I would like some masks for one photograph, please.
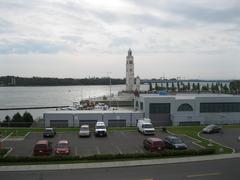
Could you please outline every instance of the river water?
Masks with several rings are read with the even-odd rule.
[[[97,86],[47,86],[41,87],[43,86],[33,87],[0,87],[0,108],[22,107],[43,106],[55,106],[68,105],[72,105],[74,101],[78,101],[78,102],[82,99],[104,96],[104,95],[109,96],[110,94],[110,86],[99,85]],[[12,111],[0,111],[0,119],[3,120],[6,115],[12,116],[12,115],[17,112],[23,113],[27,110],[19,110],[15,111],[11,110]],[[48,109],[43,109],[39,110],[28,110],[32,114],[34,118],[42,117],[43,113],[50,110]],[[111,93],[116,94],[120,91],[125,90],[125,85],[111,85]]]

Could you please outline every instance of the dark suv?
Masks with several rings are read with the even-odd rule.
[[[169,136],[164,139],[164,140],[166,147],[170,149],[183,150],[187,149],[187,145],[183,142],[183,140],[178,137],[174,136]]]
[[[44,132],[43,133],[43,137],[54,137],[56,135],[56,131],[52,128],[46,128]]]

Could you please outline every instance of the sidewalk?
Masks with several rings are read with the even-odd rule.
[[[194,162],[201,161],[218,160],[223,159],[240,158],[240,153],[236,153],[232,154],[223,154],[217,155],[197,156],[192,157],[172,158],[161,159],[143,160],[123,161],[108,162],[92,163],[84,163],[64,164],[40,165],[28,165],[8,166],[0,166],[0,171],[29,171],[50,170],[58,170],[77,169],[98,168],[102,168],[123,167],[139,166],[152,165],[159,165],[163,164],[180,163]]]

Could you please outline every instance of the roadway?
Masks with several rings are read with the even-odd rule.
[[[160,180],[177,180],[175,179],[197,180],[201,179],[208,180],[240,180],[240,173],[239,169],[240,165],[240,161],[239,157],[234,159],[230,159],[216,160],[186,163],[179,163],[158,165],[140,166],[129,167],[109,168],[86,169],[64,170],[38,171],[4,172],[0,172],[1,179],[14,180],[16,179],[21,180],[67,180],[65,179],[78,180],[80,179],[85,180],[92,180],[96,179],[107,180]]]

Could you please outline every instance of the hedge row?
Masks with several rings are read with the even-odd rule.
[[[90,156],[83,157],[77,156],[58,156],[30,157],[21,157],[9,156],[5,158],[0,158],[0,162],[8,162],[12,163],[19,162],[47,162],[68,161],[101,161],[122,160],[130,160],[137,159],[158,158],[168,157],[181,156],[186,156],[205,155],[214,154],[216,150],[212,149],[203,149],[199,150],[186,150],[180,151],[172,150],[168,150],[157,153],[146,153],[126,154],[101,154]]]

